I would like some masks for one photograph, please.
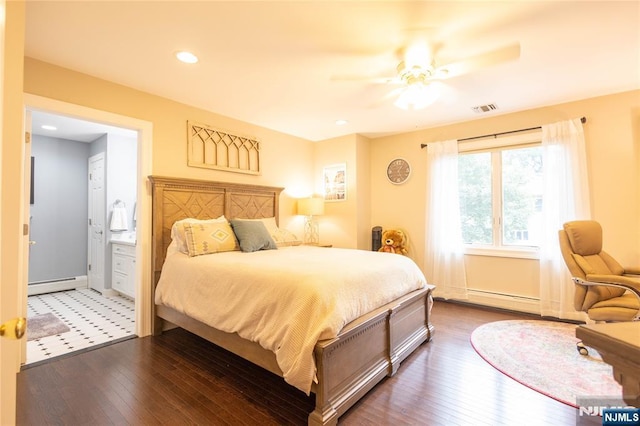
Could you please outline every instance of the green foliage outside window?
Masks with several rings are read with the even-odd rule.
[[[467,244],[501,246],[506,245],[532,246],[537,245],[540,228],[539,222],[542,199],[542,159],[540,147],[529,147],[487,152],[464,154],[459,156],[459,186],[460,208],[463,241]],[[499,218],[494,219],[494,211],[501,212]],[[499,241],[494,242],[494,235],[498,236]],[[499,192],[494,194],[493,187]],[[493,178],[500,180],[494,183]]]
[[[492,205],[491,154],[487,153],[469,154],[459,156],[458,170],[459,182],[460,213],[463,242],[467,244],[482,244],[486,245],[492,243]]]

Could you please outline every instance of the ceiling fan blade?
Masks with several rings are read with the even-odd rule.
[[[330,77],[331,81],[361,81],[368,82],[376,84],[401,84],[402,82],[397,76],[377,77],[372,76],[352,75],[336,75]]]
[[[437,67],[435,74],[435,78],[442,79],[454,77],[468,73],[475,70],[483,68],[518,59],[520,56],[520,44],[516,43],[508,46],[461,60]]]
[[[370,103],[369,108],[377,108],[384,104],[385,104],[391,99],[400,96],[404,89],[404,87],[400,88],[397,88],[392,90],[371,104]]]

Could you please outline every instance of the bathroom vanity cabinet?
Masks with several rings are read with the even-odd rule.
[[[130,298],[135,299],[135,283],[136,261],[136,246],[126,242],[118,242],[112,241],[112,289]]]

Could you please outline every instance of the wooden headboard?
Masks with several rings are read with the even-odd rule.
[[[152,264],[154,281],[153,289],[158,282],[168,246],[171,242],[171,228],[175,221],[187,218],[209,219],[218,217],[224,214],[228,218],[254,219],[258,218],[275,217],[277,223],[279,216],[279,196],[283,188],[254,185],[154,176],[149,176],[152,188]]]

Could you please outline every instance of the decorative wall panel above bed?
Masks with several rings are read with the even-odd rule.
[[[260,142],[252,138],[234,135],[213,128],[205,124],[188,121],[188,166],[222,170],[255,175],[260,175]]]

